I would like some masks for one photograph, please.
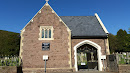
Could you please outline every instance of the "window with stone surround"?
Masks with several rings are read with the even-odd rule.
[[[39,40],[53,40],[53,27],[51,26],[40,26],[40,36]]]

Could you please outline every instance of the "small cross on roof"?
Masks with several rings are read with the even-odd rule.
[[[50,0],[45,0],[47,2]]]

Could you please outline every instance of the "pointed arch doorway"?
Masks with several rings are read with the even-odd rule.
[[[84,65],[85,67],[83,68],[90,69],[96,69],[100,71],[102,71],[102,67],[101,56],[101,47],[95,43],[91,41],[87,40],[86,40],[84,41],[83,41],[74,46],[74,52],[75,66],[76,71],[79,71],[77,70],[82,69],[83,66],[81,66],[81,64]],[[87,60],[82,59],[84,58]],[[79,60],[80,58],[80,62]]]

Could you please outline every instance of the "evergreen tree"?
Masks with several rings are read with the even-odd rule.
[[[127,34],[126,39],[126,50],[124,51],[129,51],[130,53],[130,34]]]
[[[128,47],[127,49],[127,43],[128,39],[127,41],[127,35],[128,35],[126,31],[121,29],[117,32],[116,39],[117,37],[117,45],[116,45],[118,49],[115,51],[127,51]]]

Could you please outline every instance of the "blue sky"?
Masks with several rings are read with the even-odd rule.
[[[96,13],[98,13],[99,16],[103,22],[108,31],[109,32],[116,35],[116,32],[120,29],[122,29],[128,31],[128,28],[130,28],[130,0],[50,0],[49,3],[51,6],[59,16],[92,16]],[[0,30],[5,30],[9,31],[16,32],[20,33],[20,31],[27,23],[37,12],[45,3],[45,0],[0,0]]]

